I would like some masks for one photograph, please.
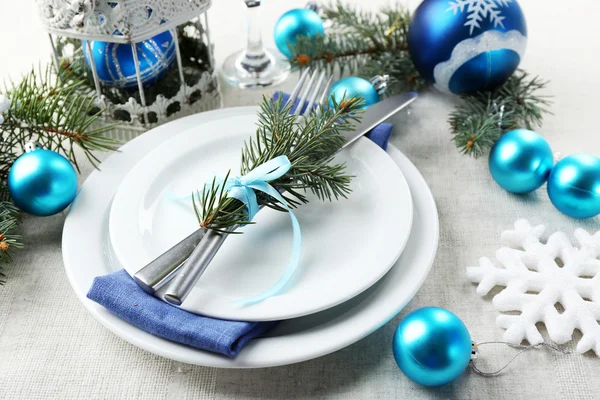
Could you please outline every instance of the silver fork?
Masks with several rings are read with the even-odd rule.
[[[172,304],[180,305],[187,296],[197,281],[206,269],[228,235],[200,228],[144,267],[134,275],[134,279],[139,286],[147,292],[152,294],[172,280],[164,296],[165,300]],[[294,115],[300,115],[303,108],[307,111],[301,116],[305,118],[314,112],[319,112],[321,108],[313,106],[322,104],[326,101],[334,76],[327,78],[325,72],[310,74],[310,69],[305,69],[285,105],[294,104],[300,95],[298,105],[294,111]],[[307,107],[302,107],[305,102]]]

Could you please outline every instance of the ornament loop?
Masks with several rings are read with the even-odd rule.
[[[474,372],[485,377],[491,377],[499,375],[515,361],[522,353],[532,349],[542,348],[544,347],[566,355],[566,354],[570,354],[570,351],[563,349],[552,343],[541,342],[541,343],[533,345],[516,345],[502,341],[490,341],[486,342],[482,342],[477,344],[473,342],[473,348],[470,365]],[[475,364],[475,360],[479,352],[479,346],[488,344],[504,344],[512,347],[522,349],[506,362],[504,366],[494,371],[488,372],[480,370]]]

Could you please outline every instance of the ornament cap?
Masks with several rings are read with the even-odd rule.
[[[319,8],[319,7],[316,2],[308,1],[305,7],[307,9],[309,9],[315,12],[318,12]]]
[[[474,342],[472,340],[471,344],[472,342],[471,358],[470,356],[471,361],[472,361],[478,358],[479,350],[479,349],[478,345]]]
[[[24,145],[24,149],[25,153],[29,153],[34,151],[38,149],[39,147],[39,145],[35,142],[28,142]]]
[[[373,85],[377,92],[380,96],[384,94],[388,86],[389,82],[389,75],[385,74],[387,75],[377,75],[370,79],[370,81]]]

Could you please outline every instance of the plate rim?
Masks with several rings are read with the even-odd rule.
[[[424,178],[408,158],[391,144],[387,150],[393,157],[397,157],[411,169],[410,174],[415,176],[409,180],[416,179],[423,187],[417,192],[413,190],[413,196],[419,195],[420,191],[425,191],[422,195],[428,204],[428,209],[431,214],[428,220],[432,225],[428,227],[433,235],[429,244],[430,249],[422,266],[419,282],[412,286],[412,290],[393,306],[393,310],[389,310],[385,318],[377,318],[358,334],[349,335],[340,341],[338,335],[334,335],[338,340],[337,344],[328,346],[317,350],[314,341],[306,348],[312,352],[303,352],[302,357],[286,358],[267,362],[259,360],[252,361],[255,356],[247,353],[248,347],[234,360],[200,350],[195,349],[156,337],[120,319],[86,297],[94,276],[83,277],[86,282],[78,282],[78,268],[70,254],[70,249],[78,244],[70,241],[71,231],[78,222],[79,214],[70,212],[77,207],[77,202],[73,205],[66,220],[62,238],[63,258],[67,277],[75,293],[86,309],[104,326],[118,336],[132,344],[152,353],[174,360],[197,365],[228,368],[259,368],[290,364],[319,357],[341,349],[363,338],[384,325],[402,310],[420,288],[431,270],[437,251],[439,239],[439,217],[433,196]],[[204,119],[242,112],[256,112],[256,106],[223,109],[188,117],[166,124],[152,132],[146,133],[139,143],[145,143],[152,147],[152,141],[164,134],[169,135],[168,130],[178,126],[190,126]],[[86,240],[99,239],[102,228],[98,227],[91,235],[86,235]],[[326,329],[336,331],[335,326],[342,324],[336,317],[335,321],[330,321]],[[105,168],[105,179],[110,179],[116,172]],[[88,178],[92,183],[98,178],[91,178],[99,173],[95,170]],[[109,159],[122,156],[117,153],[108,157],[104,163],[109,163]],[[297,340],[308,333],[304,331],[295,334]],[[134,146],[134,140],[125,145],[127,150]],[[113,194],[107,194],[105,202],[110,202]],[[104,218],[104,214],[91,216],[96,219]],[[252,342],[249,346],[255,347]]]
[[[236,307],[220,309],[215,305],[205,308],[194,299],[192,291],[189,297],[180,307],[186,311],[215,318],[256,322],[275,321],[297,318],[323,311],[343,303],[359,295],[375,284],[389,272],[403,252],[408,241],[413,222],[414,206],[410,188],[402,171],[383,149],[363,136],[352,147],[345,150],[351,154],[357,151],[367,155],[373,154],[371,164],[365,164],[368,170],[384,163],[390,164],[386,168],[395,168],[386,179],[394,181],[396,195],[402,195],[405,207],[401,210],[397,210],[398,222],[402,221],[403,229],[399,232],[396,227],[388,226],[388,233],[394,233],[394,246],[382,246],[378,242],[371,246],[372,257],[386,255],[385,259],[377,263],[378,267],[375,272],[354,281],[353,289],[336,296],[322,296],[323,301],[319,303],[307,302],[299,298],[280,298],[290,307],[282,307],[281,302],[273,303],[263,303],[241,309]],[[131,227],[138,219],[137,208],[144,199],[144,195],[167,166],[172,165],[181,154],[182,141],[197,140],[191,147],[210,145],[222,140],[213,136],[201,135],[205,124],[199,124],[193,128],[183,131],[162,142],[150,151],[130,169],[125,174],[115,193],[109,213],[109,231],[113,250],[116,258],[124,267],[132,258],[129,246],[139,249],[139,240],[119,247],[118,241],[132,235],[137,229]],[[246,133],[228,132],[224,139],[238,139]],[[206,123],[228,123],[230,119],[216,119]],[[256,119],[256,114],[244,114],[237,117]],[[223,301],[227,302],[226,296],[216,296],[222,306]],[[168,155],[163,161],[163,154]],[[252,136],[251,129],[247,135]]]

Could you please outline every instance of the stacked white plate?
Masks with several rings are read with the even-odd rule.
[[[267,367],[303,361],[335,351],[360,339],[383,325],[399,312],[418,290],[428,273],[436,252],[438,235],[438,218],[433,198],[422,176],[404,155],[391,145],[386,152],[364,137],[337,156],[338,161],[345,162],[353,179],[351,196],[331,203],[315,199],[295,211],[302,227],[303,246],[300,265],[293,278],[279,294],[257,304],[242,307],[235,300],[263,292],[278,280],[287,263],[292,243],[291,223],[287,214],[265,209],[255,217],[256,225],[244,227],[244,235],[231,235],[181,307],[191,312],[219,318],[249,321],[283,320],[267,337],[254,340],[233,360],[155,337],[120,319],[85,297],[95,277],[124,267],[131,275],[197,228],[197,222],[188,195],[214,175],[238,170],[241,145],[254,133],[258,110],[255,106],[208,112],[188,117],[159,127],[133,140],[109,158],[87,179],[71,209],[64,228],[63,249],[65,267],[73,288],[89,311],[108,328],[133,344],[159,355],[187,363],[223,367]]]

